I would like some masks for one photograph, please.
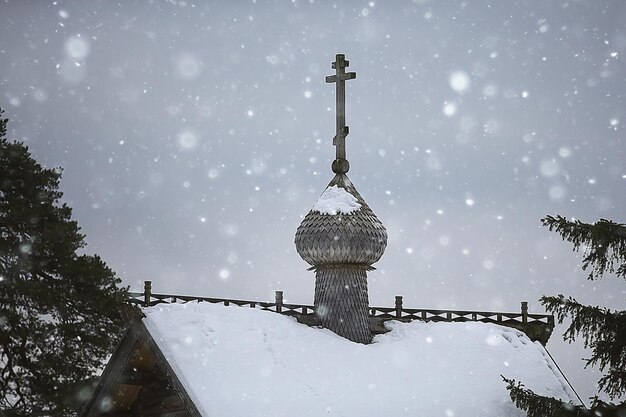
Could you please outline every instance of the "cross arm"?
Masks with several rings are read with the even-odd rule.
[[[350,73],[331,75],[333,76],[326,76],[326,83],[333,83],[339,81],[343,81],[356,78],[356,73],[354,72],[348,72]]]
[[[332,69],[345,68],[349,66],[349,61],[345,59],[345,55],[341,54],[337,54],[336,57],[336,61],[332,63]]]
[[[336,146],[338,145],[338,139],[345,139],[349,133],[349,126],[343,126],[340,130],[338,134],[333,137],[333,145]]]

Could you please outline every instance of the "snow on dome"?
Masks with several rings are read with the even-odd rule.
[[[334,185],[327,188],[322,194],[313,206],[312,210],[320,213],[321,214],[335,215],[339,213],[345,214],[349,214],[360,209],[361,205],[356,198],[342,187]]]
[[[391,332],[375,337],[373,344],[365,345],[351,342],[325,329],[311,328],[283,315],[251,308],[227,307],[206,303],[158,305],[144,310],[146,327],[197,407],[202,416],[317,417],[324,415],[351,417],[388,416],[470,416],[493,417],[525,415],[512,404],[500,375],[519,380],[537,393],[573,401],[573,394],[542,346],[514,329],[478,322],[454,323],[388,322]]]

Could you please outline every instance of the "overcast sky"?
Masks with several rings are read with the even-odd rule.
[[[335,53],[345,53],[357,78],[347,83],[347,107],[349,176],[390,234],[386,253],[369,276],[370,305],[392,306],[395,295],[404,295],[406,307],[517,311],[521,300],[529,301],[531,312],[544,312],[537,300],[543,294],[565,293],[585,302],[624,309],[625,285],[613,277],[589,283],[571,246],[539,224],[546,214],[560,214],[592,222],[603,217],[626,223],[625,105],[626,1],[396,1],[392,2],[258,1],[224,2],[186,1],[0,1],[0,104],[10,119],[9,136],[27,143],[39,163],[65,168],[61,186],[88,241],[87,252],[100,254],[132,290],[141,290],[143,280],[152,279],[155,292],[271,301],[274,290],[285,290],[285,301],[312,304],[314,275],[296,253],[293,240],[297,226],[333,176],[329,166],[334,156],[334,85],[325,84]],[[582,371],[582,349],[562,343],[558,327],[548,346],[584,400],[593,394],[597,374]]]

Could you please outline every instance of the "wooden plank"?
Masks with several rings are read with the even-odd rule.
[[[137,385],[120,383],[115,386],[111,395],[112,401],[116,410],[128,410],[136,399],[141,389],[141,385]]]
[[[171,410],[185,409],[184,404],[180,396],[176,393],[166,393],[168,394],[157,396],[153,395],[149,398],[144,401],[143,406],[146,409],[157,408],[163,413],[169,412]]]
[[[91,398],[83,407],[79,415],[82,417],[97,417],[100,413],[100,404],[106,397],[111,396],[113,390],[116,382],[136,346],[145,336],[142,332],[146,329],[140,321],[129,329],[124,337],[121,341],[111,359],[105,368],[99,383],[94,392]]]
[[[202,417],[189,395],[176,374],[156,343],[149,334],[142,322],[141,325],[148,336],[148,342],[155,355],[156,362],[161,368],[171,379],[172,383],[179,394],[184,405],[190,417]]]

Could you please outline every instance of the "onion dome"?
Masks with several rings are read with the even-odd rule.
[[[336,174],[297,229],[295,237],[296,252],[316,271],[314,303],[315,314],[322,326],[351,341],[366,344],[372,340],[369,325],[367,271],[373,269],[371,265],[379,260],[383,254],[387,243],[387,234],[385,228],[366,203],[346,175],[350,166],[346,158],[345,140],[350,130],[345,124],[345,81],[357,78],[355,72],[346,73],[344,69],[350,65],[343,54],[337,54],[332,66],[336,73],[325,78],[327,83],[336,83],[336,133],[332,142],[336,149],[336,156],[331,169]]]
[[[383,225],[363,199],[347,176],[341,173],[336,175],[298,227],[295,237],[295,243],[298,254],[308,263],[316,268],[333,265],[347,265],[356,266],[366,269],[372,269],[371,265],[379,260],[383,254],[387,243],[387,234]]]

